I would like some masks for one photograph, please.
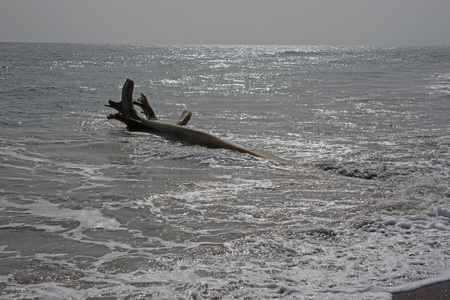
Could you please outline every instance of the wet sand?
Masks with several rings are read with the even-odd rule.
[[[444,282],[425,286],[421,288],[406,292],[396,293],[393,294],[393,300],[412,300],[410,299],[419,300],[427,300],[431,299],[436,300],[443,300],[450,299],[450,281],[446,281]]]

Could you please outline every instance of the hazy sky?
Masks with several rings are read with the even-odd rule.
[[[450,45],[450,0],[220,0],[73,0],[0,0],[0,42],[61,42],[151,44],[262,44],[319,45]]]

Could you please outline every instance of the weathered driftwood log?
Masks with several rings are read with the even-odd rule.
[[[274,160],[279,162],[292,164],[293,163],[266,152],[258,150],[251,150],[224,140],[208,133],[182,126],[187,124],[192,114],[188,110],[184,111],[177,123],[172,123],[159,120],[148,102],[146,97],[143,93],[138,100],[134,101],[132,99],[134,84],[133,80],[127,79],[122,90],[122,100],[118,102],[110,100],[107,106],[116,109],[119,113],[109,115],[107,119],[116,119],[126,124],[129,130],[139,131],[143,131],[169,138],[184,141],[191,143],[214,148],[224,148],[250,154],[256,156]],[[134,105],[141,107],[145,115],[145,118],[135,110]]]

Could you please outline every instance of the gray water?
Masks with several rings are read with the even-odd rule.
[[[449,188],[450,134],[450,47],[338,47],[312,46],[164,46],[0,43],[0,176],[0,297],[7,299],[248,299],[390,299],[391,293],[450,278],[450,192]],[[105,120],[113,110],[104,106],[109,99],[120,100],[122,85],[128,77],[135,81],[135,98],[145,92],[160,119],[176,120],[185,108],[194,112],[188,125],[233,142],[256,147],[297,163],[295,167],[223,149],[212,149],[165,139],[147,133],[129,132],[121,122]]]

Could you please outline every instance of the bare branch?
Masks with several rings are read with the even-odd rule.
[[[271,154],[263,151],[249,149],[224,140],[205,132],[182,126],[187,124],[193,114],[187,110],[184,111],[177,123],[166,122],[158,120],[155,113],[149,104],[146,97],[143,93],[137,101],[132,100],[134,85],[133,80],[127,79],[122,90],[122,99],[119,103],[111,100],[110,99],[107,106],[117,109],[118,113],[109,115],[107,119],[114,119],[126,124],[129,130],[136,130],[143,131],[178,140],[214,148],[224,148],[250,154],[256,156],[274,160],[282,163],[295,164]],[[146,116],[146,119],[136,111],[133,105],[137,105],[143,109]]]

